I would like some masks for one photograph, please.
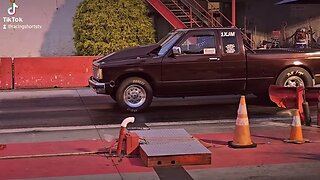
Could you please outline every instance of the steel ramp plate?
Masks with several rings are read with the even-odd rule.
[[[208,164],[212,163],[211,162],[211,152],[201,144],[198,140],[194,138],[183,129],[156,129],[154,130],[146,130],[130,131],[137,134],[142,141],[143,144],[140,145],[140,155],[145,164],[149,167],[152,166],[185,165]]]
[[[191,141],[181,142],[172,142],[160,144],[150,144],[140,145],[141,149],[149,156],[155,157],[156,156],[165,156],[180,155],[199,154],[210,154],[211,152],[207,149],[199,142],[196,140],[189,140]]]

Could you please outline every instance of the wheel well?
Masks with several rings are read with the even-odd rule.
[[[280,73],[279,71],[274,81],[274,83],[275,85],[278,78],[282,72],[289,68],[296,67],[297,67],[301,68],[305,70],[309,73],[312,78],[313,79],[314,79],[314,75],[313,74],[309,68],[305,66],[300,66],[290,65],[292,66],[288,66],[280,70]]]
[[[145,80],[149,83],[152,88],[153,92],[155,90],[154,87],[155,84],[153,78],[152,78],[148,75],[144,73],[140,72],[136,73],[130,73],[124,74],[117,78],[116,82],[115,80],[116,86],[118,86],[122,83],[121,82],[130,77],[139,77]]]

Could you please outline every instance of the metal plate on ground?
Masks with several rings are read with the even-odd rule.
[[[178,141],[165,143],[157,144],[148,144],[140,145],[141,149],[149,156],[154,156],[152,157],[159,156],[185,155],[194,154],[208,154],[212,153],[199,142],[200,141],[194,140],[188,140],[190,141],[180,142]]]
[[[142,138],[144,137],[149,138],[154,137],[161,138],[192,138],[192,136],[184,129],[154,129],[150,130],[144,130],[140,131],[138,130],[133,132],[137,134]]]
[[[145,141],[145,143],[149,145],[154,144],[161,144],[171,142],[178,142],[194,140],[192,136],[189,134],[183,129],[151,129],[153,130],[130,131],[136,133],[140,138],[140,139]]]
[[[156,129],[154,130],[147,130],[131,131],[138,135],[144,144],[140,144],[140,153],[141,157],[144,162],[148,167],[153,166],[183,165],[207,164],[211,164],[211,152],[201,144],[198,140],[194,138],[183,129]]]

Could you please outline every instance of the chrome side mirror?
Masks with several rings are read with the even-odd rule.
[[[172,49],[173,50],[173,54],[176,55],[181,55],[182,54],[181,49],[181,47],[174,46]]]

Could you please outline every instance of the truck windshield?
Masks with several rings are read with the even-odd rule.
[[[172,47],[181,36],[182,34],[182,32],[173,32],[171,33],[170,33],[159,41],[158,43],[161,47],[161,48],[158,54],[159,56],[163,56],[171,47],[172,49]]]

